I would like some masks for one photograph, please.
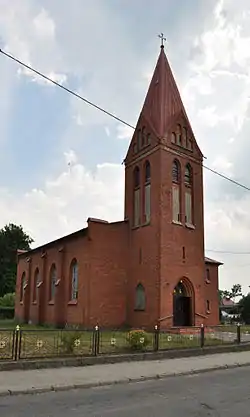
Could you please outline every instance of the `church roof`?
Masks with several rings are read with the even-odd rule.
[[[156,133],[159,137],[163,137],[168,127],[172,124],[176,117],[182,113],[185,117],[190,125],[178,88],[176,83],[169,63],[164,50],[164,47],[162,46],[149,88],[145,99],[141,114],[143,114],[144,118],[150,122]]]
[[[224,264],[220,262],[207,257],[205,257],[205,263],[215,264],[219,266],[219,265],[223,265]]]

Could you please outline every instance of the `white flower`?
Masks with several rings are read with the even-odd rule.
[[[116,339],[115,338],[111,338],[111,341],[110,342],[112,346],[115,346],[116,344]]]
[[[3,340],[1,340],[0,343],[0,349],[4,349],[6,346],[6,342]]]
[[[145,340],[144,337],[141,337],[140,340],[140,344],[143,344]]]
[[[41,340],[37,340],[37,341],[36,345],[38,349],[39,349],[43,347],[43,341]]]
[[[172,342],[172,336],[168,336],[167,340],[170,342],[171,340]]]
[[[192,335],[190,335],[190,340],[193,340],[194,336]]]
[[[80,339],[76,339],[74,343],[75,347],[79,347],[81,343]]]

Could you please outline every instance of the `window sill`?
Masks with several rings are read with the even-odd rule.
[[[132,226],[132,230],[135,230],[140,228],[141,227],[141,223],[140,225],[134,226]]]
[[[207,279],[205,280],[206,284],[210,284],[211,282],[212,281]]]
[[[20,305],[24,305],[24,302],[22,301],[20,301]]]
[[[133,310],[136,312],[145,312],[145,309],[141,309],[138,308]]]
[[[33,301],[32,303],[33,305],[37,305],[37,301]]]
[[[176,225],[183,226],[182,222],[174,220],[172,220],[172,223]]]
[[[141,226],[143,227],[151,225],[150,224],[150,220],[146,222],[144,222]]]
[[[206,312],[207,314],[211,314],[210,310],[207,310]]]
[[[78,304],[78,300],[70,300],[68,303],[68,305],[77,305]]]
[[[50,300],[52,301],[49,301],[48,305],[54,305],[55,304],[54,300]]]
[[[194,225],[189,223],[185,223],[185,227],[189,229],[195,230],[195,226]]]

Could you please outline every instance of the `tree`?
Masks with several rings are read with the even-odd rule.
[[[16,277],[17,259],[17,249],[25,250],[29,250],[32,242],[33,244],[33,239],[27,234],[23,230],[22,226],[18,226],[14,224],[10,223],[0,230],[0,297],[8,293],[13,293],[15,290]]]
[[[239,306],[239,312],[243,321],[247,324],[250,324],[250,293],[245,296],[241,297],[243,298],[239,301],[238,308]]]

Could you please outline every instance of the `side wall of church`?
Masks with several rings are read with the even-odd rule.
[[[86,327],[92,327],[97,324],[103,327],[122,326],[126,321],[126,272],[127,228],[125,223],[116,223],[110,224],[89,222],[88,233],[49,245],[44,253],[42,249],[26,255],[19,256],[17,272],[16,298],[15,315],[19,321],[38,323],[49,323],[61,326],[67,324],[80,324]],[[72,299],[72,262],[76,262],[78,274],[78,294],[77,299]],[[54,296],[51,298],[51,269],[55,265],[56,274],[55,281]]]
[[[207,306],[206,307],[206,314],[207,318],[205,324],[208,325],[215,325],[219,324],[219,299],[218,292],[219,288],[218,277],[218,272],[219,272],[217,264],[206,263],[205,286],[205,297]]]

